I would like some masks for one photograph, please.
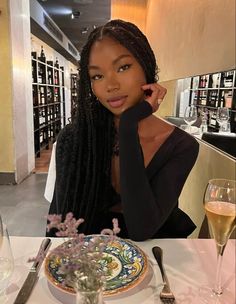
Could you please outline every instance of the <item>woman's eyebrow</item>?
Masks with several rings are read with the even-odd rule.
[[[123,54],[119,56],[113,61],[113,65],[114,65],[122,59],[128,57],[132,58],[131,57],[131,55],[127,54]]]
[[[119,56],[111,63],[114,65],[118,63],[116,62],[118,62],[122,59],[128,57],[132,58],[131,57],[131,55],[127,54],[123,54]],[[95,70],[99,70],[100,68],[99,66],[93,65],[89,65],[88,68],[90,70],[94,69]]]

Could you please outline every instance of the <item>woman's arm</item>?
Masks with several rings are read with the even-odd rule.
[[[138,121],[152,114],[152,108],[148,102],[144,101],[140,103],[124,112],[121,116],[119,130],[120,156],[120,175],[121,197],[126,225],[131,238],[135,240],[144,240],[150,238],[159,230],[178,203],[178,199],[186,179],[194,164],[198,153],[198,144],[195,139],[188,135],[174,147],[174,151],[172,154],[172,146],[170,146],[170,154],[165,156],[163,162],[158,170],[149,181],[144,163],[142,151],[137,130],[138,128]]]

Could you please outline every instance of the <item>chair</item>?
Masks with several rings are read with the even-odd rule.
[[[236,134],[234,133],[230,134],[214,133],[203,133],[202,137],[202,141],[203,140],[211,144],[229,154],[233,156],[234,157],[236,157]]]

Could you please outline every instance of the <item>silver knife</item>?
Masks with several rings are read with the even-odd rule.
[[[43,240],[41,244],[37,255],[28,275],[16,298],[14,302],[14,304],[25,304],[27,301],[32,291],[35,284],[38,279],[38,275],[40,268],[47,253],[51,245],[51,240],[48,238]]]

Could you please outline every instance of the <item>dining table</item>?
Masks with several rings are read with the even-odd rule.
[[[136,245],[146,254],[148,263],[147,270],[142,280],[131,288],[125,291],[104,298],[104,303],[123,304],[152,304],[161,303],[159,295],[163,286],[161,274],[157,263],[152,253],[152,247],[157,246],[163,248],[163,260],[170,283],[171,287],[176,299],[176,304],[200,304],[202,303],[199,297],[199,287],[206,285],[213,285],[216,273],[216,248],[214,240],[210,239],[152,239],[141,242],[132,242]],[[16,297],[28,274],[32,264],[28,260],[36,255],[43,239],[42,237],[27,237],[11,236],[10,240],[12,251],[14,258],[14,271],[11,277],[6,293],[4,304],[13,304]],[[39,273],[39,278],[27,302],[29,304],[61,304],[59,303],[71,304],[75,303],[75,295],[71,293],[67,293],[59,289],[49,282],[46,277],[43,264]],[[222,286],[230,295],[231,301],[223,304],[236,304],[235,289],[236,284],[235,279],[236,239],[230,239],[225,249],[222,268]],[[63,238],[52,238],[52,243],[51,250],[64,242]]]

